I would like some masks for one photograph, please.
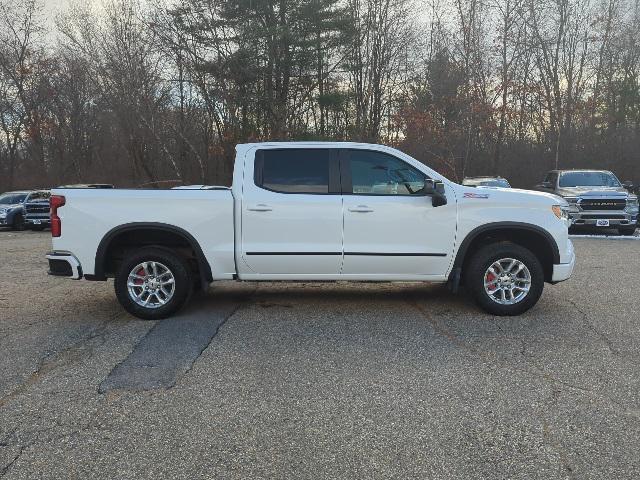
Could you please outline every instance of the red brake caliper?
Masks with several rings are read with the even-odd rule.
[[[134,282],[137,285],[143,285],[144,283],[144,281],[142,279],[138,278],[136,278]],[[139,276],[145,277],[145,272],[143,268],[140,269],[140,270],[135,273]]]
[[[486,276],[486,280],[488,284],[489,283],[493,282],[496,278],[496,277],[493,273],[489,272]],[[487,288],[492,291],[494,291],[497,287],[496,283],[492,285],[488,285],[488,287]]]

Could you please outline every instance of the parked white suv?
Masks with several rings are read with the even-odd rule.
[[[237,145],[232,188],[209,189],[141,190],[54,189],[51,201],[53,249],[49,254],[50,274],[92,280],[115,279],[115,292],[124,309],[141,318],[156,319],[171,315],[184,304],[192,290],[216,280],[395,281],[447,282],[455,292],[462,282],[481,307],[495,315],[517,315],[536,304],[545,282],[554,283],[570,278],[576,258],[567,233],[567,203],[552,194],[512,189],[480,190],[455,184],[408,155],[383,145],[314,142],[310,143],[266,143]]]

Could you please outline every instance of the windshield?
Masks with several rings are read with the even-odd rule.
[[[29,197],[29,202],[41,202],[48,201],[50,197],[50,192],[33,192]]]
[[[478,186],[497,187],[510,188],[510,185],[506,179],[469,179],[464,182],[465,185],[472,186]]]
[[[26,197],[26,194],[3,194],[5,195],[0,195],[0,204],[5,205],[10,205],[15,204],[22,203]]]
[[[569,172],[561,174],[559,181],[559,187],[579,187],[583,186],[588,187],[620,187],[621,185],[617,178],[611,172]]]

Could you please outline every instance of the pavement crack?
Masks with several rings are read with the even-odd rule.
[[[576,302],[570,299],[566,299],[568,303],[572,305],[575,309],[575,310],[581,314],[583,318],[583,322],[587,328],[593,332],[607,347],[611,354],[615,355],[619,355],[619,350],[615,346],[613,342],[605,333],[600,330],[589,320],[589,316],[587,312],[580,308]]]
[[[15,455],[13,459],[0,470],[0,478],[2,478],[8,473],[10,469],[15,463],[22,455],[24,451],[29,445],[23,445],[25,446],[20,446],[19,445],[17,454]]]
[[[97,327],[91,329],[87,335],[70,345],[49,355],[44,356],[39,359],[35,370],[20,384],[0,399],[0,408],[4,407],[15,398],[24,393],[32,386],[38,383],[48,374],[63,367],[76,363],[82,360],[90,359],[93,355],[93,348],[87,345],[90,341],[103,337],[111,319],[99,323]]]
[[[459,347],[473,354],[482,356],[486,359],[500,364],[505,368],[530,374],[535,376],[545,381],[551,382],[565,386],[569,388],[577,390],[595,397],[596,396],[612,404],[619,406],[619,404],[604,395],[600,395],[588,388],[562,380],[534,365],[525,362],[527,366],[525,368],[517,366],[493,352],[482,350],[475,347],[462,340],[435,320],[428,311],[416,302],[407,302],[412,306],[431,324],[436,332],[440,334]],[[628,411],[627,413],[635,415],[635,413]]]
[[[464,349],[470,353],[481,356],[490,361],[498,363],[507,369],[519,372],[527,373],[554,385],[561,385],[580,392],[588,396],[592,399],[601,401],[606,403],[622,414],[636,418],[640,418],[640,409],[631,408],[612,398],[606,395],[580,385],[565,381],[560,379],[538,367],[525,361],[526,367],[520,367],[499,356],[495,353],[482,350],[474,347],[456,336],[455,334],[444,327],[432,317],[431,313],[416,302],[407,302],[417,310],[433,327],[435,331],[443,336],[459,347]]]
[[[540,421],[542,429],[542,441],[558,454],[561,471],[570,479],[575,478],[574,468],[570,463],[567,449],[557,440],[554,434],[552,426],[544,415],[545,411],[557,407],[560,395],[563,392],[559,389],[551,387],[551,400],[544,411],[539,411],[536,408],[536,415]]]
[[[144,335],[136,341],[128,355],[115,365],[109,374],[98,386],[98,393],[103,394],[113,391],[150,391],[169,390],[176,386],[182,378],[192,370],[193,366],[227,322],[241,309],[252,303],[257,286],[253,290],[227,299],[212,310],[208,311],[212,298],[193,306],[191,312],[158,322]]]
[[[216,327],[210,339],[203,347],[200,351],[197,356],[184,372],[183,377],[189,374],[198,359],[203,353],[210,346],[212,342],[217,336],[223,326],[242,309],[246,308],[251,304],[256,292],[259,289],[257,284],[254,289],[241,301],[230,311]],[[172,389],[178,382],[176,378],[176,382],[169,386],[168,389]]]

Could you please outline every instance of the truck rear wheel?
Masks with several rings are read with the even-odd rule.
[[[482,247],[471,259],[464,273],[466,287],[470,292],[479,306],[489,313],[502,316],[509,315],[518,315],[526,311],[536,304],[542,293],[544,285],[544,271],[540,261],[532,252],[525,248],[510,242],[501,242]]]
[[[191,292],[192,286],[191,274],[187,262],[167,249],[149,247],[130,253],[121,264],[115,278],[115,293],[121,305],[130,313],[139,318],[147,320],[154,320],[169,317],[180,309],[186,302]]]

